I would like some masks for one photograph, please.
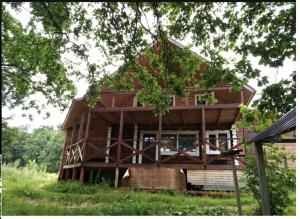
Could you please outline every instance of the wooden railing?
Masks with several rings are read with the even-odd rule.
[[[67,153],[66,164],[68,164],[77,163],[83,161],[83,151],[85,147],[85,139],[82,139],[76,143],[68,146],[66,146],[66,155]]]
[[[138,142],[145,140],[143,139],[129,139],[109,138],[88,138],[87,140],[83,139],[76,143],[66,147],[67,153],[67,159],[66,164],[71,164],[83,161],[83,150],[93,149],[94,153],[85,157],[84,161],[88,161],[99,158],[105,159],[110,163],[121,164],[128,163],[132,163],[131,159],[135,156],[140,155],[144,158],[146,158],[154,164],[160,165],[175,159],[179,156],[184,156],[196,164],[211,164],[218,160],[230,161],[231,157],[223,155],[229,151],[236,150],[243,145],[239,143],[228,150],[224,150],[209,142],[210,138],[205,138],[205,144],[214,149],[220,151],[220,154],[215,154],[211,155],[206,153],[204,156],[204,147],[201,138],[196,138],[194,144],[184,149],[179,149],[172,144],[163,142],[164,138],[154,140],[148,145],[140,149],[138,148],[134,148],[131,144],[134,140]],[[155,147],[161,152],[161,153],[158,153],[158,159],[152,157],[145,152]],[[245,166],[244,158],[244,153],[236,155],[235,159],[239,161]],[[168,155],[162,153],[161,148],[166,148],[172,150],[172,154]],[[129,149],[132,153],[121,157],[123,148]],[[212,138],[215,140],[239,140],[236,138]],[[199,155],[192,154],[189,152],[196,152],[192,150],[197,149],[198,147]],[[117,153],[112,154],[108,152],[115,148]],[[110,145],[106,143],[110,141]]]

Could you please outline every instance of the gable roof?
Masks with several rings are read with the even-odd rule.
[[[294,108],[284,115],[276,122],[264,131],[258,134],[248,141],[249,144],[255,142],[262,141],[268,138],[283,134],[296,129],[296,107]]]

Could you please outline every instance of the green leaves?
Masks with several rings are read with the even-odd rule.
[[[235,92],[251,79],[257,79],[261,76],[259,69],[254,68],[251,62],[250,56],[258,57],[260,64],[272,67],[282,66],[285,59],[289,58],[295,61],[295,3],[276,3],[272,2],[246,3],[217,3],[187,2],[183,3],[165,2],[131,2],[55,3],[40,3],[28,3],[30,21],[26,29],[5,9],[6,5],[11,5],[13,10],[21,11],[26,3],[8,3],[3,5],[2,36],[3,53],[2,58],[4,88],[3,93],[3,105],[13,107],[24,103],[26,98],[37,93],[42,93],[49,101],[48,103],[61,108],[65,108],[67,102],[74,97],[76,89],[68,77],[87,77],[90,84],[87,94],[90,105],[94,106],[99,99],[98,88],[102,83],[99,79],[106,75],[100,73],[110,65],[122,59],[123,65],[119,68],[120,76],[114,76],[115,89],[133,89],[133,80],[138,79],[142,85],[143,93],[148,96],[145,100],[150,104],[155,104],[162,112],[165,104],[159,101],[158,93],[165,93],[156,90],[167,90],[166,95],[175,94],[182,97],[188,94],[188,88],[211,88],[221,83],[228,83]],[[99,49],[105,56],[104,65],[97,65],[93,71],[98,75],[89,74],[73,69],[75,63],[63,61],[62,56],[70,53],[80,59],[82,65],[88,68],[91,64],[90,49]],[[186,48],[180,49],[170,46],[167,40],[169,36],[178,39],[192,39],[191,46],[208,59],[208,69],[200,79],[195,80],[195,73],[204,61],[192,53]],[[150,72],[145,74],[146,69],[139,69],[139,59],[141,54],[149,55]],[[149,46],[159,43],[159,51],[152,51]],[[265,84],[266,80],[262,77],[260,84]],[[90,45],[89,40],[94,42],[94,46]],[[130,76],[124,72],[130,72]]]
[[[290,76],[291,80],[281,80],[281,81],[277,83],[271,84],[264,88],[262,91],[261,97],[253,102],[253,106],[256,107],[259,111],[271,114],[278,118],[282,116],[296,106],[296,72],[293,72]]]

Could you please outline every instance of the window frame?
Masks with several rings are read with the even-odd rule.
[[[176,99],[175,95],[170,95],[170,98],[172,98],[173,102],[170,106],[173,107],[171,106],[176,106]]]
[[[174,134],[177,136],[176,145],[177,150],[178,150],[178,135],[185,135],[183,134],[190,135],[195,135],[197,144],[199,145],[199,131],[189,130],[181,131],[183,130],[164,130],[160,133],[163,135],[164,134]],[[139,145],[140,151],[143,147],[143,135],[146,134],[156,134],[156,138],[158,138],[158,131],[154,130],[141,130],[140,133],[140,140]],[[196,151],[195,152],[189,151],[185,152],[188,154],[192,156],[200,156],[200,154],[199,147],[195,147]],[[160,151],[160,154],[164,156],[166,155],[167,156],[172,155],[177,153],[177,151],[164,151]],[[156,161],[158,157],[158,145],[156,145]],[[141,159],[142,157],[140,153],[139,157],[139,161],[141,164]],[[186,156],[181,154],[180,154],[180,156]]]
[[[219,147],[219,136],[217,135],[222,134],[227,134],[227,139],[228,149],[232,148],[231,147],[230,130],[215,130],[211,131],[206,131],[206,138],[209,138],[210,133],[211,134],[215,134],[217,139],[216,140],[216,146]],[[219,155],[222,153],[218,150],[210,150],[210,148],[209,144],[206,144],[206,154],[213,155]]]
[[[197,104],[197,100],[198,98],[196,97],[203,95],[201,94],[197,93],[199,94],[195,94],[194,97],[194,104],[197,105],[207,105],[208,103],[206,99],[205,104]]]

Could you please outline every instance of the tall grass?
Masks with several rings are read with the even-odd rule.
[[[83,186],[76,182],[57,182],[57,175],[38,171],[34,169],[23,168],[19,169],[10,165],[4,165],[2,169],[3,171],[3,215],[237,215],[235,197],[219,198],[191,196],[180,193],[163,191],[154,194],[143,191],[132,191],[124,189],[114,189],[104,185],[87,184]],[[244,212],[249,215],[254,214],[257,203],[251,196],[242,194],[242,203]]]

